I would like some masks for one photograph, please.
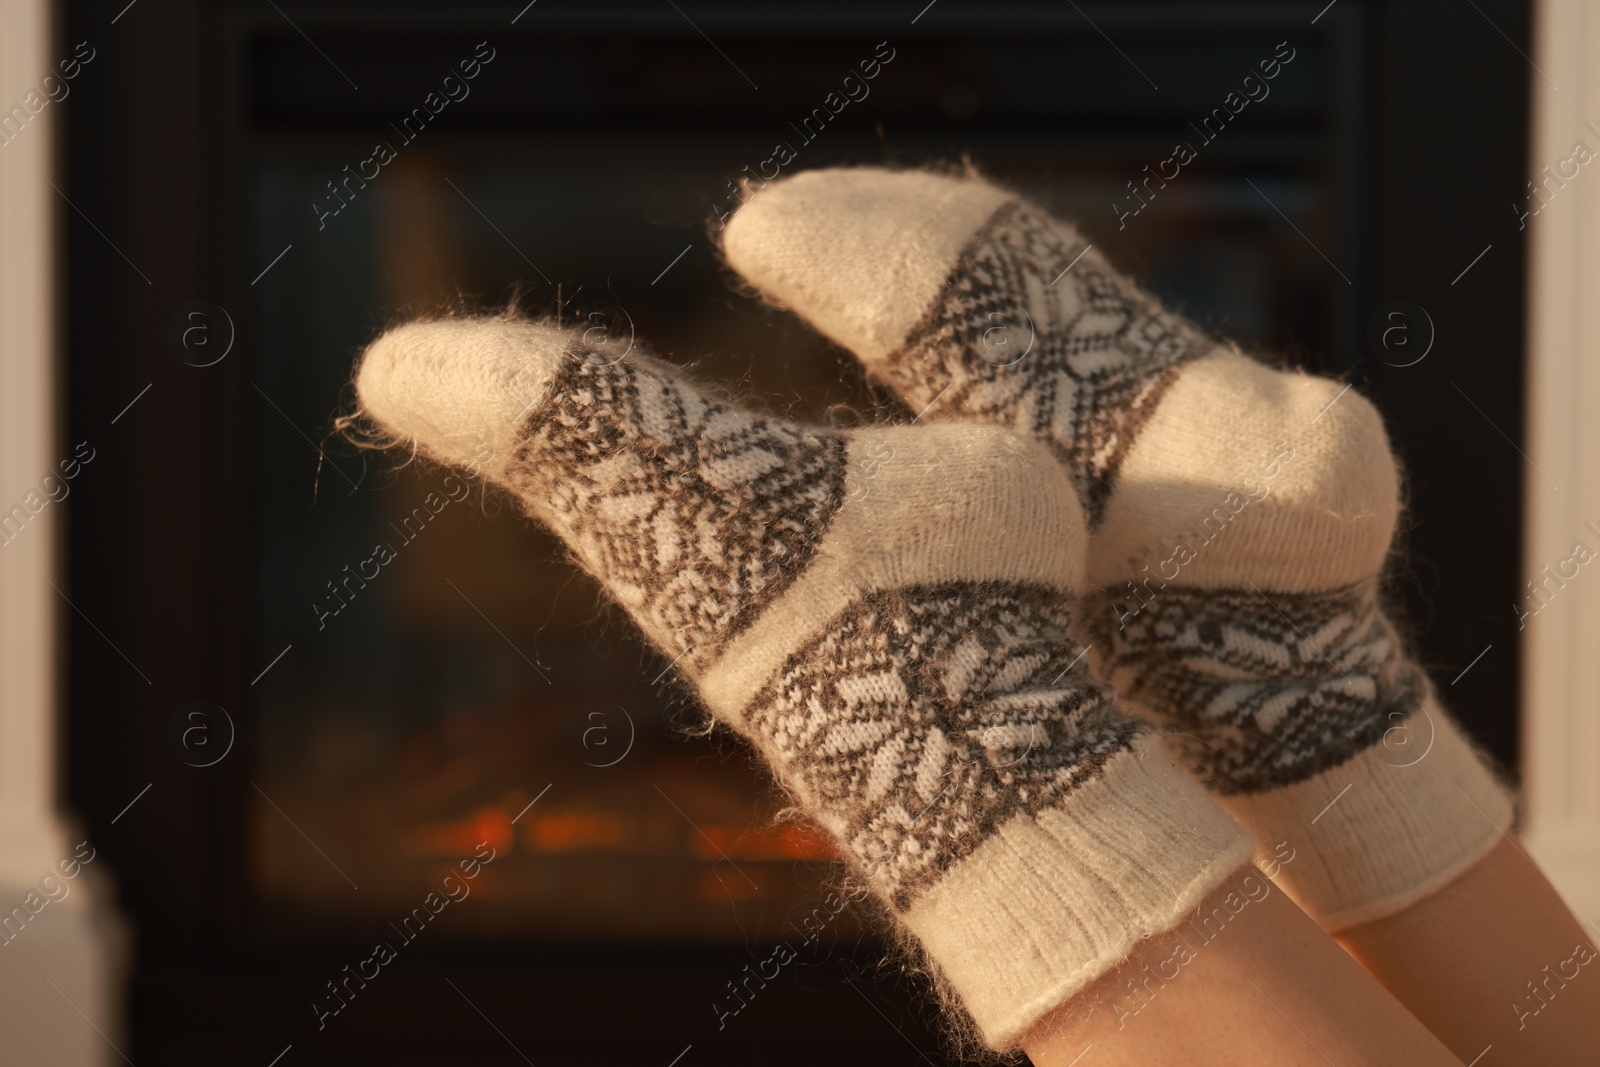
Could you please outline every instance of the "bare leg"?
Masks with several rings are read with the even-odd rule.
[[[1517,844],[1507,840],[1455,882],[1398,914],[1340,932],[1337,940],[1467,1064],[1478,1060],[1481,1067],[1505,1064],[1534,1067],[1592,1062],[1600,1045],[1600,958],[1593,940]]]
[[[1313,1067],[1406,1064],[1410,1067],[1459,1067],[1459,1061],[1254,867],[1247,867],[1211,896],[1192,920],[1167,936],[1149,939],[1129,960],[1042,1021],[1022,1042],[1037,1067],[1149,1067],[1173,1063],[1197,1067],[1261,1064]]]

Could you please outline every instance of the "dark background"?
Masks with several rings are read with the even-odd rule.
[[[1528,12],[1522,3],[1144,4],[685,4],[274,4],[66,3],[62,41],[95,46],[65,111],[66,433],[98,450],[73,492],[61,584],[79,610],[67,619],[65,797],[112,868],[135,937],[124,1050],[138,1063],[281,1063],[751,1063],[949,1059],[924,991],[884,961],[867,917],[851,913],[720,1029],[713,1006],[826,890],[832,870],[821,845],[766,831],[774,805],[757,771],[726,737],[704,737],[686,692],[540,532],[492,497],[452,506],[377,584],[320,629],[310,604],[443,474],[356,452],[332,435],[354,355],[388,321],[442,305],[599,317],[795,416],[843,422],[908,415],[863,382],[848,356],[728,286],[705,224],[739,167],[754,164],[883,40],[896,56],[793,165],[971,160],[1080,221],[1096,244],[1182,309],[1247,345],[1353,381],[1383,409],[1410,481],[1407,565],[1396,576],[1433,678],[1471,732],[1514,767],[1521,460],[1523,245],[1508,204],[1520,199],[1525,165]],[[309,1004],[481,836],[506,845],[470,900],[453,906],[321,1032]],[[1284,39],[1297,50],[1266,103],[1251,106],[1122,232],[1110,204]],[[483,39],[496,58],[381,175],[320,229],[311,204],[379,139]],[[170,730],[177,708],[196,699],[224,708],[238,735],[226,757],[204,768]],[[1370,343],[1392,301],[1422,307],[1438,336],[1426,359]],[[627,708],[636,746],[612,768],[585,730]]]

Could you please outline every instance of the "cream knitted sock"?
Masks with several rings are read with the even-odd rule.
[[[1269,369],[1212,340],[1119,274],[1070,226],[981,179],[866,168],[805,172],[762,189],[727,225],[722,242],[729,263],[775,302],[792,308],[856,356],[927,421],[958,420],[1007,426],[1045,442],[1071,476],[1091,520],[1088,584],[1101,591],[1084,611],[1097,660],[1131,705],[1173,725],[1184,758],[1268,852],[1287,841],[1298,858],[1279,875],[1284,887],[1329,930],[1389,915],[1448,883],[1488,852],[1511,821],[1512,801],[1443,710],[1378,605],[1378,581],[1398,513],[1398,476],[1380,418],[1368,401],[1327,380]]]
[[[1064,474],[1040,445],[999,429],[956,424],[833,432],[752,416],[694,387],[680,372],[641,353],[589,347],[576,331],[507,319],[457,319],[401,326],[370,345],[356,376],[362,409],[392,436],[446,463],[475,463],[556,532],[662,652],[694,680],[708,710],[751,742],[806,811],[832,834],[931,959],[994,1047],[1010,1047],[1037,1019],[1123,959],[1140,937],[1169,929],[1252,854],[1247,837],[1175,765],[1148,726],[1119,712],[1111,688],[1088,678],[1066,629],[1083,571],[1084,522]]]

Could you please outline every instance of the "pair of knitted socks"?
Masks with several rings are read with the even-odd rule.
[[[480,463],[479,440],[494,448],[486,472],[556,532],[657,646],[693,679],[708,710],[758,749],[784,787],[836,840],[922,948],[993,1047],[1009,1048],[1042,1016],[1123,960],[1139,938],[1168,931],[1253,854],[1294,849],[1278,883],[1329,930],[1394,913],[1452,880],[1488,852],[1510,820],[1510,800],[1443,712],[1378,606],[1377,581],[1398,513],[1398,478],[1379,417],[1367,402],[1322,379],[1273,371],[1215,343],[1119,275],[1068,226],[979,179],[865,169],[807,172],[763,189],[732,218],[722,236],[728,262],[772,301],[795,310],[921,412],[916,424],[835,432],[751,414],[640,351],[619,353],[575,330],[511,319],[452,319],[401,326],[372,343],[357,372],[361,407],[388,432],[444,463]]]

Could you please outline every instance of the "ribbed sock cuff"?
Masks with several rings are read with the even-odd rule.
[[[1451,883],[1490,852],[1513,823],[1514,801],[1466,737],[1431,696],[1413,715],[1390,730],[1386,739],[1338,767],[1288,788],[1257,794],[1218,797],[1221,804],[1257,838],[1264,857],[1286,842],[1293,851],[1289,863],[1279,853],[1268,869],[1279,868],[1274,881],[1326,930],[1335,931],[1395,914]]]
[[[1252,855],[1252,841],[1174,761],[1157,735],[1147,735],[1133,751],[1111,759],[1101,775],[1071,793],[1068,807],[1013,817],[912,905],[903,918],[968,1009],[986,1041],[995,1048],[1010,1049],[1042,1017],[1128,957],[1139,939],[1169,931]]]

